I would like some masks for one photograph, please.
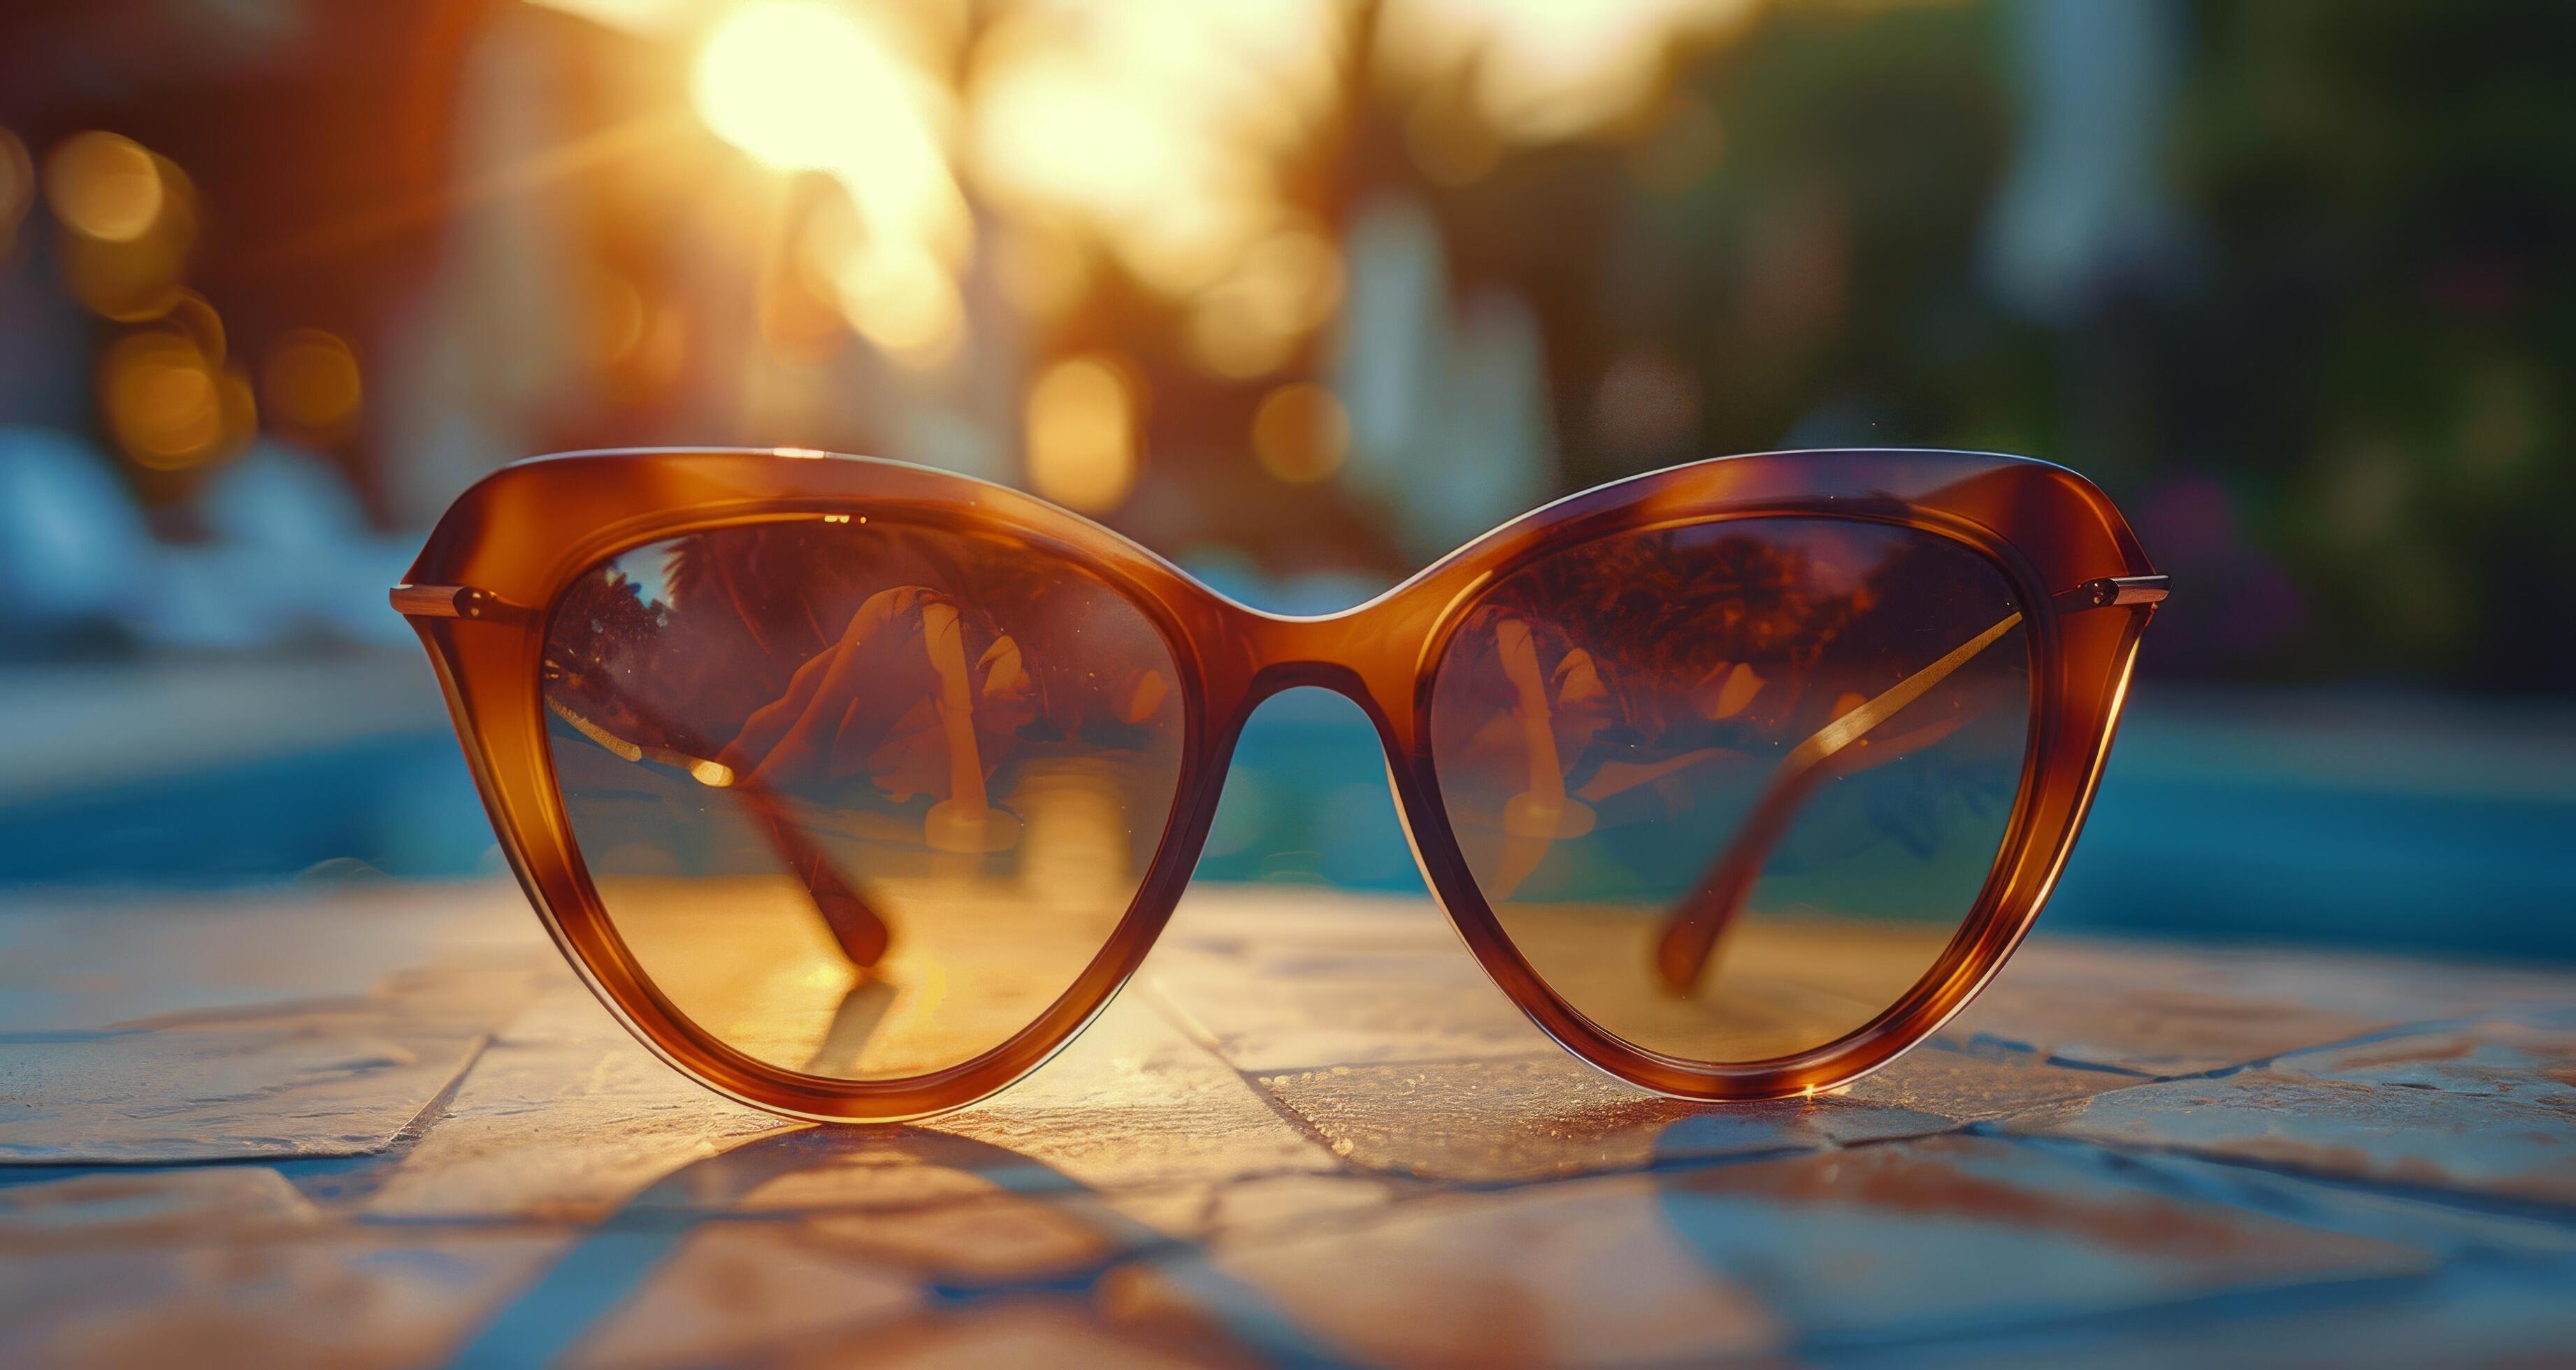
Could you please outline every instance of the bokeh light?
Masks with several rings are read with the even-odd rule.
[[[1112,356],[1090,355],[1061,361],[1044,370],[1029,390],[1026,405],[1026,462],[1030,487],[1044,497],[1086,514],[1114,510],[1134,488],[1141,463],[1138,392],[1126,366]]]
[[[139,467],[167,473],[197,466],[227,449],[232,439],[247,434],[254,416],[248,388],[239,376],[227,373],[185,331],[157,326],[129,334],[110,347],[100,363],[99,392],[106,427],[119,446]]]
[[[291,330],[269,348],[261,367],[259,392],[265,412],[273,423],[300,436],[328,442],[345,436],[354,428],[359,414],[362,390],[360,369],[349,344],[329,332],[310,328]]]
[[[1288,484],[1311,484],[1329,479],[1340,469],[1347,454],[1350,433],[1348,417],[1336,396],[1328,388],[1311,382],[1294,382],[1275,388],[1264,397],[1255,412],[1251,433],[1254,452],[1262,467],[1274,477]]]
[[[187,31],[140,44],[120,6],[18,5],[0,25],[40,51],[0,103],[0,484],[40,484],[0,505],[0,659],[415,644],[381,596],[453,498],[502,460],[564,448],[777,445],[877,454],[1027,489],[1097,516],[1247,602],[1296,613],[1349,604],[1555,495],[1722,451],[1897,445],[2031,452],[2099,478],[2181,590],[2148,638],[2141,679],[2571,695],[2576,564],[2558,552],[2576,493],[2567,177],[2576,107],[2545,55],[2576,39],[2576,7],[2518,6],[2509,25],[2438,0],[2351,7],[1936,0],[521,0],[445,6],[174,0]],[[1302,743],[1266,764],[1257,741],[1210,872],[1410,883],[1407,854]],[[1024,844],[1081,846],[1083,792],[1023,813]],[[471,812],[436,840],[462,874],[490,836]],[[360,808],[415,850],[412,799]]]
[[[48,163],[48,195],[54,212],[64,225],[91,238],[108,242],[134,242],[150,230],[161,214],[169,192],[156,157],[133,140],[111,133],[88,131],[65,140],[54,151]]]
[[[1015,216],[1047,216],[1078,225],[1104,245],[1133,276],[1167,297],[1182,299],[1214,283],[1243,250],[1280,227],[1289,210],[1280,163],[1311,136],[1329,109],[1339,81],[1348,12],[1328,0],[1259,0],[1207,5],[1193,0],[1078,0],[1007,10],[980,44],[970,84],[969,162],[978,188]]]
[[[1298,345],[1338,307],[1342,286],[1340,258],[1329,240],[1320,231],[1294,226],[1271,234],[1248,248],[1227,274],[1193,301],[1186,327],[1192,357],[1203,369],[1216,376],[1243,380],[1277,370],[1290,359]]]
[[[1501,134],[1463,91],[1446,87],[1417,99],[1404,122],[1406,148],[1427,179],[1442,186],[1464,186],[1482,178],[1500,163],[1505,149]]]
[[[26,406],[32,422],[78,426],[100,355],[139,327],[184,337],[198,362],[123,376],[127,434],[101,445],[157,462],[191,450],[187,376],[247,375],[276,434],[335,450],[371,517],[418,526],[496,454],[575,443],[793,440],[1041,483],[1172,546],[1224,545],[1273,567],[1306,567],[1263,516],[1284,482],[1331,481],[1294,534],[1388,576],[1547,493],[1726,448],[1893,441],[2049,452],[2151,489],[2187,474],[2242,484],[2248,512],[2201,559],[2310,585],[2360,586],[2408,538],[2461,621],[2499,623],[2556,562],[2461,532],[2562,508],[2568,407],[2552,396],[2550,183],[2511,154],[2451,173],[2446,159],[2509,126],[2541,167],[2554,88],[2503,63],[2467,108],[2406,93],[2407,31],[2475,33],[2427,0],[2356,46],[2277,43],[2224,7],[2143,20],[2117,8],[1912,0],[529,0],[460,19],[424,98],[339,110],[298,79],[32,93],[0,133],[0,219],[30,396],[63,366],[75,398]],[[2476,679],[2564,679],[2566,652],[2529,638],[2444,646],[2363,605],[2360,591],[2312,595],[2315,631],[2218,639],[2183,670],[2285,669],[2318,653]],[[2147,421],[2102,421],[2045,353],[2112,282],[2153,306],[2121,334]],[[2245,340],[2314,270],[2378,302],[2339,318],[2332,364],[2254,348],[2199,378],[2197,329]],[[1019,442],[1049,362],[1112,357],[1130,421],[1086,442]],[[2256,93],[2317,89],[2341,115],[2292,118]],[[2275,251],[2348,217],[2336,256]],[[2352,120],[2350,170],[2275,185],[2279,166],[2338,165]],[[193,481],[131,483],[148,504],[195,497]],[[2224,324],[2164,307],[2205,285]],[[2306,384],[2335,390],[2333,411],[2280,408]],[[1142,453],[1155,462],[1153,499],[1127,489]],[[333,64],[389,60],[359,34]],[[1133,418],[1151,379],[1153,451]],[[327,320],[341,342],[279,332]]]
[[[632,32],[649,32],[674,26],[688,19],[699,6],[696,0],[536,0],[546,7],[577,15],[607,27]]]
[[[860,136],[894,134],[898,142],[884,152],[891,158],[918,158],[923,148],[910,136],[921,133],[917,112],[901,88],[904,79],[880,42],[848,12],[811,0],[765,0],[737,11],[716,29],[700,52],[692,72],[691,91],[696,108],[716,133],[761,160],[781,169],[838,170],[866,151],[857,145]]]
[[[46,160],[44,194],[58,224],[62,273],[74,297],[106,318],[131,322],[160,317],[175,304],[196,230],[192,187],[175,166],[127,137],[96,131],[74,135],[56,146]]]
[[[1592,134],[1635,116],[1665,89],[1665,71],[1678,44],[1710,42],[1732,32],[1753,15],[1756,0],[1429,0],[1386,0],[1375,49],[1380,77],[1404,91],[1463,90],[1468,98],[1441,111],[1432,127],[1409,129],[1418,156],[1427,150],[1426,170],[1443,167],[1453,176],[1474,165],[1472,133],[1460,121],[1478,117],[1504,137],[1528,144]]]
[[[1043,218],[1028,218],[1006,228],[995,247],[994,267],[997,284],[1013,305],[1032,318],[1048,322],[1063,317],[1079,305],[1093,284],[1092,254],[1088,246],[1064,226]]]
[[[856,253],[844,261],[838,283],[840,298],[853,326],[895,359],[912,365],[935,365],[950,356],[963,335],[964,313],[955,285],[938,260],[926,252],[882,249]]]
[[[177,289],[157,320],[161,327],[180,331],[211,364],[220,368],[230,355],[228,334],[220,314],[204,295],[194,289]]]

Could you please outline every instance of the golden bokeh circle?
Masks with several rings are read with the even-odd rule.
[[[170,330],[150,329],[127,335],[108,348],[100,363],[99,391],[106,427],[120,448],[139,465],[155,471],[177,471],[202,463],[220,447],[226,434],[224,377],[190,338]]]
[[[304,328],[290,331],[269,347],[260,370],[260,392],[266,411],[280,426],[313,436],[328,437],[344,434],[355,422],[362,400],[361,372],[351,348],[340,337],[319,329]]]
[[[46,169],[46,192],[55,216],[70,229],[97,241],[123,243],[140,240],[161,217],[171,193],[160,162],[149,150],[122,135],[95,131],[72,135],[53,150]]]
[[[1349,424],[1345,410],[1331,390],[1317,383],[1300,381],[1279,386],[1266,395],[1256,409],[1252,426],[1253,449],[1259,462],[1272,476],[1288,484],[1313,484],[1329,479],[1341,468],[1348,450]]]

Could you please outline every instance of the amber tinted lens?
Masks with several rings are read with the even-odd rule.
[[[1974,905],[1996,859],[2020,780],[2030,718],[2029,646],[2008,581],[1981,554],[1932,533],[1846,520],[1765,517],[1606,537],[1549,557],[1499,582],[1468,615],[1437,669],[1430,723],[1441,800],[1481,892],[1529,965],[1577,1011],[1630,1044],[1691,1062],[1734,1065],[1828,1045],[1892,1007],[1938,958]]]
[[[577,846],[611,923],[650,982],[705,1033],[766,1064],[817,1076],[858,1080],[902,1079],[961,1064],[1003,1043],[1060,998],[1104,946],[1135,895],[1174,805],[1184,724],[1177,670],[1163,637],[1128,599],[1060,559],[995,538],[844,518],[721,529],[641,546],[595,566],[559,599],[550,624],[543,687],[555,771]]]

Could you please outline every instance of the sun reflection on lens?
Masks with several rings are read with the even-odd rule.
[[[1013,797],[1023,812],[1026,834],[1018,876],[1029,889],[1044,892],[1072,889],[1124,888],[1132,885],[1136,875],[1128,863],[1132,843],[1120,780],[1108,764],[1092,758],[1068,758],[1043,768],[1033,767],[1019,780]]]
[[[1090,356],[1063,361],[1047,369],[1030,389],[1026,407],[1028,476],[1033,489],[1042,496],[1083,512],[1102,512],[1117,506],[1134,486],[1139,466],[1136,397],[1124,368],[1109,358]]]

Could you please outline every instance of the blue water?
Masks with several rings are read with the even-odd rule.
[[[2576,960],[2576,807],[2566,786],[2496,786],[2419,765],[2416,784],[2348,784],[2295,767],[2255,766],[2187,729],[2158,727],[2152,717],[2131,724],[2042,927]],[[186,888],[281,881],[315,869],[441,879],[497,870],[491,835],[453,739],[444,731],[386,736],[349,746],[0,808],[0,899],[9,885],[136,885]],[[1386,892],[1422,889],[1393,810],[1375,737],[1354,705],[1316,691],[1297,691],[1266,704],[1246,729],[1198,878],[1211,881],[1306,883]]]

